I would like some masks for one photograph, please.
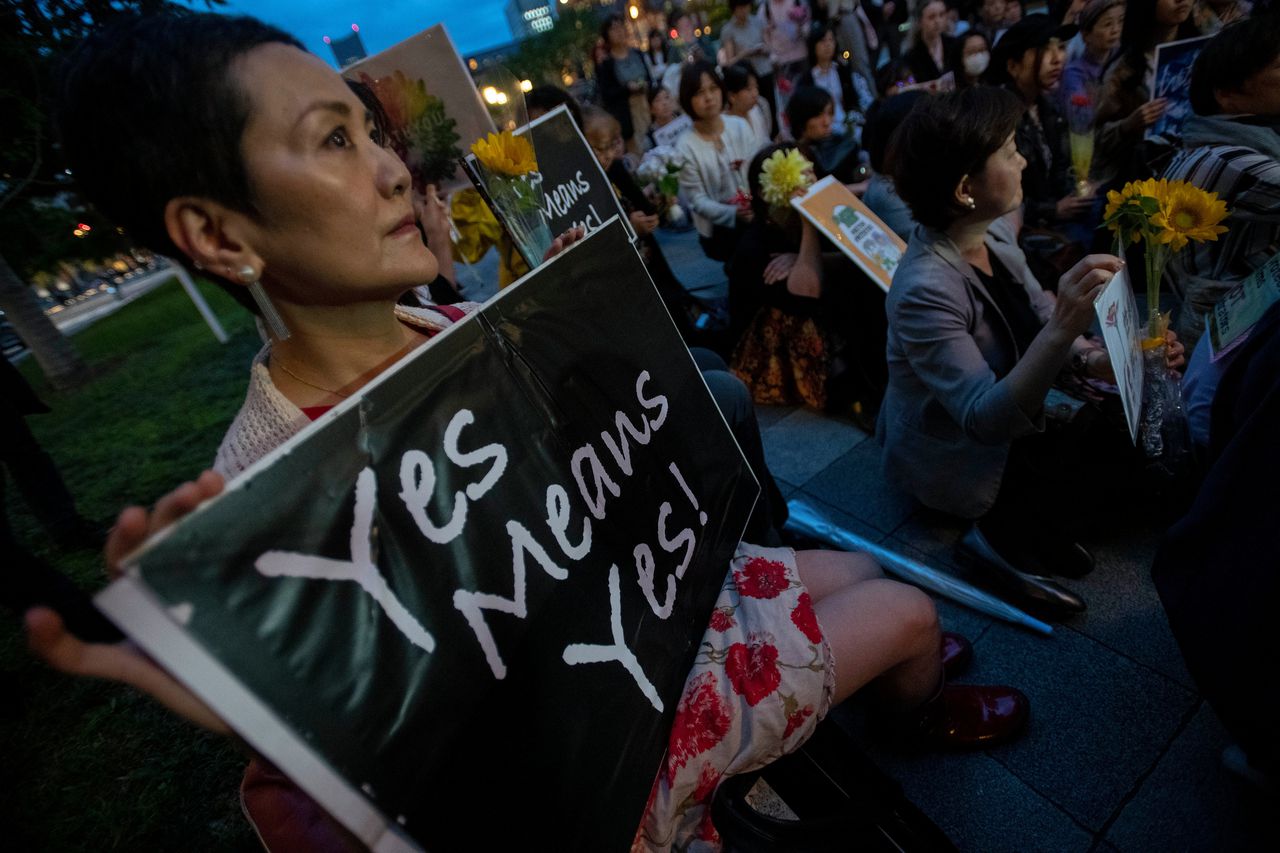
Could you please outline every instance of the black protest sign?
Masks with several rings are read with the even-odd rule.
[[[557,235],[572,227],[583,227],[588,234],[600,229],[615,214],[621,217],[629,233],[634,237],[625,211],[594,153],[566,107],[562,105],[517,130],[516,135],[528,135],[535,152],[544,200],[543,209],[552,234]]]
[[[633,835],[657,771],[682,686],[758,488],[619,221],[613,221],[417,351],[230,485],[227,491],[150,544],[99,601],[149,653],[194,689],[242,735],[375,849],[511,847],[531,839],[568,850],[625,849]]]

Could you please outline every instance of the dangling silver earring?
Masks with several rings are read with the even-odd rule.
[[[965,202],[966,206],[971,210],[976,209],[976,200],[972,197],[966,197]]]
[[[287,340],[290,336],[290,332],[279,313],[262,287],[256,270],[249,264],[240,269],[238,274],[241,280],[248,283],[248,291],[260,310],[263,321],[273,336],[279,341]]]

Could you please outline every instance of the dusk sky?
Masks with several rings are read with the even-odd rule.
[[[505,0],[229,0],[216,11],[232,14],[250,14],[283,29],[296,37],[312,52],[332,63],[333,54],[322,40],[324,36],[338,37],[347,33],[352,23],[358,24],[365,48],[372,55],[434,24],[443,22],[457,48],[463,55],[512,41],[512,37],[503,12]]]

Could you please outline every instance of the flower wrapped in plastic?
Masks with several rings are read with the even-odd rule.
[[[527,136],[516,136],[509,129],[498,133],[490,133],[472,144],[471,151],[475,157],[483,184],[497,215],[507,227],[521,254],[532,269],[540,262],[551,245],[552,237],[542,206],[542,194],[537,184],[537,164],[533,147]]]
[[[1162,320],[1159,311],[1159,291],[1165,268],[1173,253],[1181,250],[1190,242],[1214,241],[1229,229],[1220,224],[1228,215],[1226,204],[1214,193],[1207,192],[1185,181],[1169,181],[1165,178],[1128,182],[1121,190],[1108,192],[1104,223],[1116,236],[1121,246],[1145,242],[1144,255],[1148,302],[1148,339],[1163,338]]]

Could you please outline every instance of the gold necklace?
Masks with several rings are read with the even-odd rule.
[[[307,380],[299,376],[288,368],[285,363],[277,359],[275,362],[280,369],[297,381],[312,388],[344,398],[350,397],[351,393],[343,393],[342,391],[321,386]]]

